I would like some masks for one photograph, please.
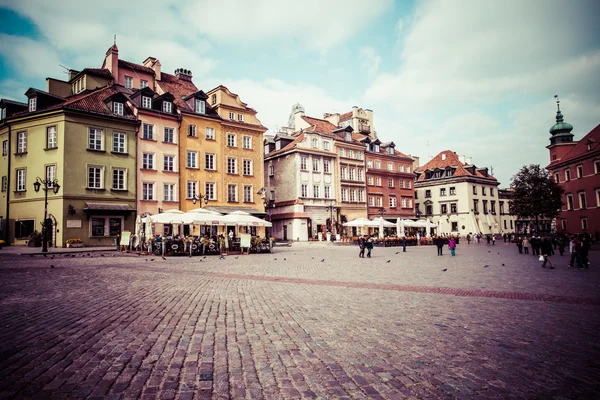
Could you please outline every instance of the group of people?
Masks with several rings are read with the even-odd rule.
[[[531,255],[538,256],[544,269],[549,264],[549,269],[555,269],[550,257],[554,255],[557,248],[560,256],[563,256],[567,247],[570,254],[570,260],[568,268],[576,267],[582,269],[589,268],[589,262],[588,253],[591,246],[591,238],[586,235],[574,235],[570,237],[566,236],[540,238],[540,236],[524,237],[516,237],[516,244],[520,254],[530,254],[529,249],[531,246]]]

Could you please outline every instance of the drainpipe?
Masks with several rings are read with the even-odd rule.
[[[183,135],[182,136],[181,129],[183,117],[180,111],[178,114],[178,132],[179,134],[177,143],[178,149],[177,167],[178,171],[178,185],[179,185],[177,194],[178,200],[178,207],[177,209],[181,210],[181,195],[180,197],[181,189],[181,178],[180,174],[181,174],[180,168],[181,158],[181,143]],[[187,138],[187,131],[185,134]],[[200,163],[200,160],[197,161]]]
[[[6,218],[4,234],[4,239],[8,246],[9,243],[9,219],[10,213],[9,202],[10,198],[11,178],[11,126],[12,125],[8,124],[8,152],[7,157],[8,155],[7,177],[6,206]]]

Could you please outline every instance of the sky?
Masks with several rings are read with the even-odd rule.
[[[600,123],[600,2],[596,0],[409,0],[292,0],[130,0],[125,7],[121,1],[62,0],[58,3],[44,0],[0,0],[0,97],[23,101],[28,87],[45,88],[45,77],[66,79],[65,69],[99,68],[116,34],[120,58],[141,64],[148,55],[160,59],[164,71],[172,73],[177,68],[191,69],[196,86],[206,91],[222,83],[258,112],[258,117],[272,134],[286,124],[293,104],[301,103],[309,116],[322,117],[324,112],[347,112],[354,106],[373,110],[375,130],[382,141],[393,141],[400,152],[420,157],[422,164],[446,148],[471,158],[476,166],[492,168],[502,187],[509,187],[511,178],[524,164],[548,165],[549,128],[555,123],[556,107],[554,95],[559,94],[564,120],[572,124],[576,141]]]

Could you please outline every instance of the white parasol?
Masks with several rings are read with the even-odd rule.
[[[140,243],[141,239],[142,232],[144,228],[142,221],[141,216],[138,214],[136,218],[135,227],[135,235],[133,243],[133,247],[134,249],[138,247]]]

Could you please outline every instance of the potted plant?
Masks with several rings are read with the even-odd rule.
[[[0,240],[0,249],[2,249],[5,244],[6,246],[6,242],[4,240]]]
[[[73,239],[68,239],[66,240],[66,244],[67,248],[80,248],[84,247],[84,245],[81,239],[75,238],[71,238]]]

